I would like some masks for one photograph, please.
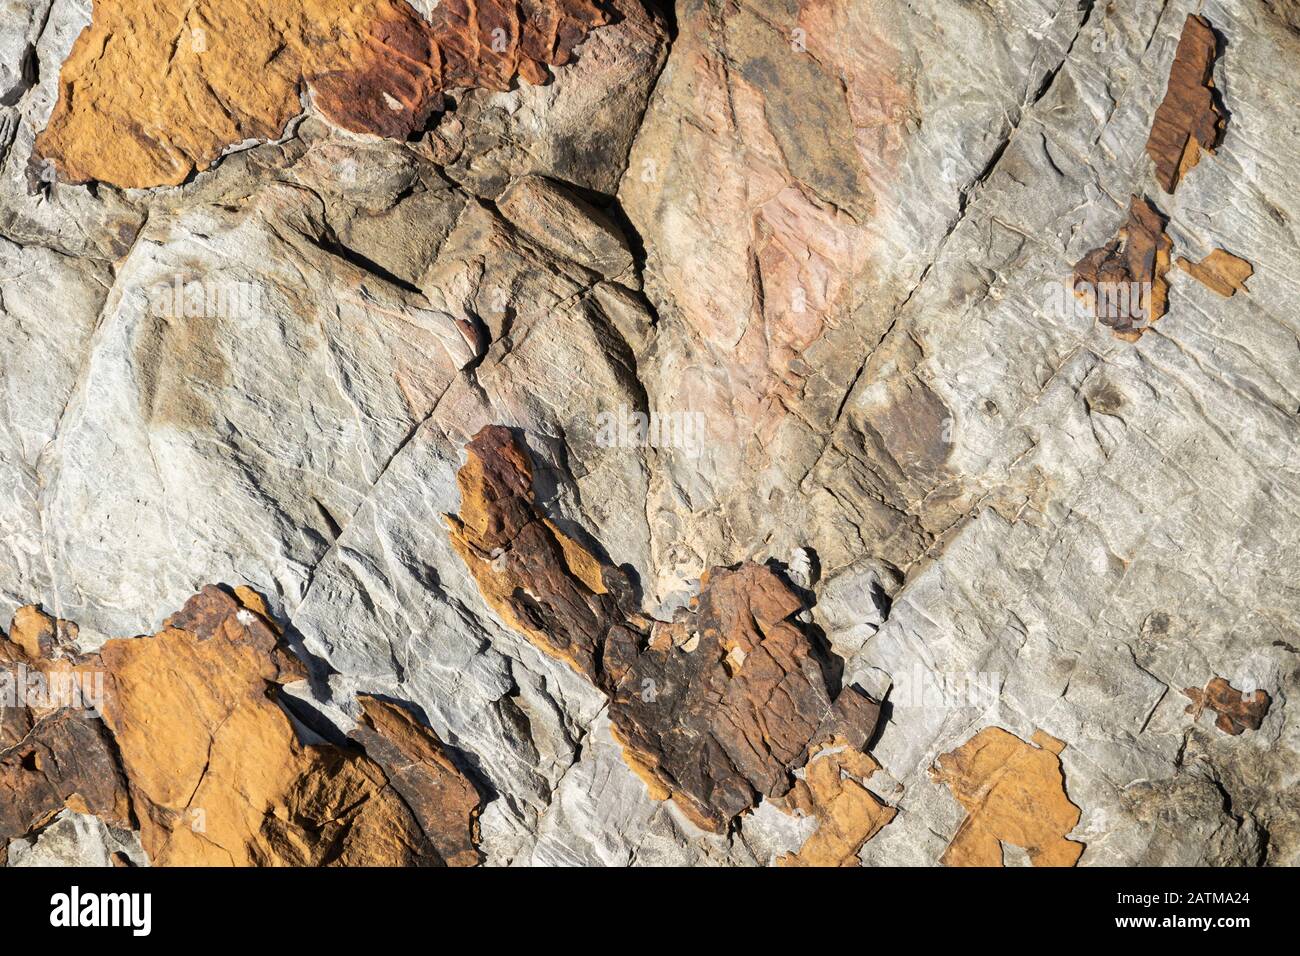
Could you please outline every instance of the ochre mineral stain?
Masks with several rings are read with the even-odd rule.
[[[1182,691],[1192,702],[1184,711],[1197,719],[1206,707],[1217,715],[1215,726],[1224,733],[1236,736],[1248,729],[1258,730],[1272,703],[1270,695],[1266,692],[1258,689],[1248,695],[1232,687],[1229,681],[1221,677],[1215,677],[1203,688],[1187,688]]]
[[[1184,175],[1199,162],[1202,149],[1212,153],[1222,137],[1227,118],[1214,99],[1213,71],[1217,54],[1217,41],[1210,23],[1202,16],[1188,15],[1170,72],[1165,96],[1155,114],[1146,149],[1154,163],[1156,178],[1164,192],[1172,194]]]
[[[225,150],[249,141],[277,139],[302,108],[301,96],[306,91],[326,118],[352,132],[402,138],[421,130],[442,104],[442,90],[475,87],[505,91],[517,76],[533,84],[545,81],[546,67],[565,64],[591,29],[606,22],[606,14],[588,0],[442,0],[427,23],[403,0],[95,0],[92,24],[80,34],[61,70],[58,100],[46,130],[37,138],[33,161],[50,160],[64,180],[76,183],[99,181],[126,188],[176,185],[215,162]]]
[[[142,845],[155,865],[473,865],[479,859],[475,845],[479,797],[473,785],[455,768],[432,733],[395,704],[362,697],[363,719],[352,735],[358,746],[302,742],[298,728],[276,700],[281,685],[305,676],[303,665],[290,653],[250,591],[245,602],[217,587],[204,588],[153,637],[108,641],[96,655],[80,657],[56,640],[57,624],[34,609],[19,611],[9,639],[0,641],[0,659],[10,671],[20,665],[48,676],[70,671],[101,676],[103,692],[96,709],[24,707],[19,726],[6,727],[5,749],[0,755],[0,787],[7,797],[0,815],[0,843],[36,831],[65,807],[98,815],[111,825],[138,829]],[[8,738],[24,721],[30,727],[15,744]]]
[[[1113,329],[1116,335],[1129,341],[1136,341],[1143,331],[1165,314],[1167,307],[1168,279],[1172,242],[1165,232],[1166,218],[1145,199],[1132,195],[1128,218],[1115,239],[1088,253],[1074,266],[1074,293],[1087,305],[1099,322]]]
[[[858,853],[862,846],[895,817],[896,810],[882,803],[866,788],[865,783],[881,767],[871,756],[853,747],[843,737],[834,737],[810,756],[803,778],[798,780],[783,802],[793,812],[817,818],[819,825],[798,852],[786,854],[777,861],[778,865],[828,867],[855,866],[859,864]]]
[[[1245,281],[1253,275],[1253,267],[1249,262],[1221,249],[1216,249],[1199,262],[1194,262],[1184,257],[1179,257],[1176,263],[1179,267],[1205,286],[1223,297],[1231,297],[1238,291],[1246,291]]]
[[[1078,824],[1081,814],[1065,793],[1060,758],[1064,743],[1038,730],[1029,744],[998,726],[984,729],[958,749],[940,756],[930,774],[946,785],[968,813],[940,861],[949,866],[1003,866],[1003,842],[1024,849],[1035,866],[1072,866],[1077,862],[1085,845],[1067,839],[1067,834]]]
[[[628,577],[548,521],[535,502],[531,459],[508,429],[489,425],[470,442],[458,479],[463,501],[459,515],[447,517],[452,543],[467,565],[490,607],[546,654],[566,662],[610,698],[609,715],[626,760],[658,799],[670,798],[699,827],[720,832],[763,797],[785,796],[794,784],[793,771],[806,764],[812,744],[838,737],[855,749],[864,747],[878,719],[880,706],[853,687],[839,691],[829,662],[791,618],[803,605],[789,585],[770,567],[752,563],[712,570],[702,578],[700,596],[671,622],[652,621],[638,610]],[[822,788],[799,799],[801,807],[841,807],[835,796]],[[834,838],[832,829],[825,838],[827,849],[809,851],[817,859],[840,858],[837,848],[855,837]]]

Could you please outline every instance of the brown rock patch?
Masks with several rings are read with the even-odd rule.
[[[697,599],[671,622],[652,621],[639,612],[628,577],[562,532],[539,511],[532,489],[532,465],[526,452],[506,428],[488,426],[467,445],[467,460],[457,476],[463,499],[459,516],[446,516],[453,545],[465,561],[487,602],[509,624],[544,652],[568,663],[610,698],[609,716],[628,763],[659,799],[670,798],[700,827],[718,832],[764,797],[784,796],[794,783],[793,771],[807,761],[810,744],[839,734],[863,747],[875,725],[880,707],[853,687],[838,693],[832,664],[790,618],[803,607],[796,593],[770,567],[751,563],[709,571]]]
[[[32,609],[23,609],[0,651],[8,666],[31,666],[46,674],[95,672],[104,676],[100,713],[66,708],[27,707],[32,730],[0,754],[0,788],[8,796],[0,821],[0,839],[31,833],[66,806],[122,827],[138,824],[142,844],[154,865],[471,865],[478,862],[476,821],[479,799],[473,785],[456,769],[433,734],[395,704],[363,698],[364,718],[354,734],[358,747],[303,742],[295,723],[276,700],[281,686],[305,675],[303,664],[289,652],[256,598],[247,605],[218,587],[206,587],[152,637],[108,641],[97,655],[79,658],[50,638],[57,624]],[[41,649],[40,659],[26,654],[33,647]]]
[[[1182,691],[1192,702],[1184,711],[1196,720],[1207,707],[1218,715],[1214,725],[1228,735],[1239,735],[1248,729],[1258,730],[1272,703],[1270,695],[1262,690],[1256,690],[1253,694],[1247,695],[1232,687],[1229,681],[1221,677],[1215,677],[1202,688],[1187,688]]]
[[[1164,192],[1172,194],[1186,172],[1197,164],[1202,149],[1212,153],[1222,136],[1228,118],[1215,101],[1213,79],[1217,42],[1209,21],[1198,15],[1188,15],[1170,72],[1165,96],[1156,112],[1146,148],[1155,165],[1156,178]]]
[[[1164,315],[1167,309],[1168,283],[1166,277],[1170,264],[1172,242],[1164,230],[1166,218],[1146,200],[1132,195],[1128,218],[1113,241],[1086,254],[1074,267],[1074,291],[1101,323],[1113,329],[1119,337],[1135,342],[1145,329]]]

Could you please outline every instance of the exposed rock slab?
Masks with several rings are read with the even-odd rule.
[[[614,739],[608,694],[504,621],[452,546],[441,515],[458,512],[461,447],[486,423],[505,423],[530,437],[537,506],[563,534],[644,587],[656,618],[689,605],[707,568],[778,558],[844,667],[843,680],[889,701],[864,789],[898,813],[855,853],[870,865],[940,862],[967,813],[926,770],[986,726],[1056,737],[1086,865],[1241,865],[1295,863],[1300,842],[1296,692],[1297,421],[1295,108],[1296,18],[1288,5],[1247,0],[1167,4],[683,3],[673,24],[623,6],[546,85],[468,91],[419,143],[349,132],[327,118],[320,91],[278,141],[235,150],[181,187],[139,191],[62,183],[30,153],[56,102],[64,59],[92,16],[89,0],[53,0],[0,19],[0,48],[15,51],[16,100],[0,111],[0,348],[8,398],[0,426],[0,579],[9,610],[32,601],[79,623],[82,652],[113,635],[151,633],[206,580],[249,581],[337,673],[278,692],[343,729],[362,724],[366,694],[412,702],[484,792],[478,851],[498,864],[758,864],[799,852],[821,828],[764,797],[721,835],[702,831],[634,776]],[[1076,262],[1114,239],[1134,195],[1155,198],[1176,255],[1225,249],[1252,267],[1248,294],[1225,297],[1184,268],[1169,271],[1166,315],[1133,343],[1082,310],[1059,311],[1042,290],[1070,289]],[[1191,12],[1206,17],[1222,40],[1209,97],[1233,117],[1219,145],[1165,196],[1146,151]],[[1215,676],[1271,699],[1257,729],[1226,734],[1178,692]],[[264,298],[254,315],[159,313],[179,274],[183,282],[257,284]],[[602,438],[602,415],[702,413],[701,442]],[[59,840],[68,810],[22,843]]]
[[[144,866],[149,862],[136,837],[130,831],[113,829],[96,816],[66,811],[30,838],[12,841],[8,848],[8,865],[19,867],[104,867]]]

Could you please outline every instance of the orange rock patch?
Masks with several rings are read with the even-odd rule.
[[[96,0],[92,24],[79,36],[61,70],[59,98],[47,128],[37,137],[34,160],[49,159],[65,181],[101,181],[125,188],[176,185],[215,162],[225,150],[246,141],[277,139],[301,109],[301,94],[308,91],[325,117],[353,132],[401,138],[421,130],[441,104],[442,90],[465,87],[506,90],[517,75],[534,84],[545,80],[547,65],[563,65],[591,29],[606,22],[606,15],[589,0],[527,0],[517,3],[442,0],[429,24],[401,0]]]
[[[1066,795],[1059,756],[1065,744],[1038,730],[1029,744],[1002,728],[988,727],[955,751],[940,756],[930,774],[946,785],[968,813],[940,861],[949,866],[1002,866],[1003,860],[1002,843],[1024,848],[1035,866],[1074,866],[1085,848],[1083,844],[1067,839],[1067,835],[1078,823],[1082,812]]]
[[[896,810],[883,804],[866,788],[865,782],[881,767],[871,756],[854,748],[843,737],[835,737],[814,753],[806,766],[804,778],[797,781],[783,804],[792,811],[818,819],[818,828],[806,841],[798,852],[784,855],[777,861],[780,866],[838,867],[859,865],[858,854],[862,846],[894,818]]]
[[[1245,283],[1253,274],[1253,267],[1249,262],[1221,249],[1215,249],[1198,263],[1183,257],[1178,257],[1177,266],[1220,296],[1231,297],[1238,291],[1246,291]]]
[[[114,826],[136,828],[153,865],[473,865],[480,858],[475,848],[479,799],[475,788],[455,767],[433,734],[395,704],[363,698],[364,718],[352,737],[358,746],[302,742],[298,727],[277,701],[281,686],[306,674],[263,614],[217,587],[206,587],[154,637],[108,641],[96,655],[79,658],[47,636],[58,628],[33,608],[20,611],[10,638],[0,642],[0,659],[51,674],[75,670],[103,674],[104,692],[96,713],[83,708],[27,709],[32,728],[17,745],[0,753],[0,787],[12,796],[0,818],[0,841],[35,831],[64,807],[99,815]]]

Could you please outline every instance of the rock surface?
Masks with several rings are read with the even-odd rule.
[[[533,84],[545,80],[547,66],[564,64],[589,30],[605,22],[603,11],[586,0],[526,0],[521,4],[451,0],[436,5],[428,23],[403,0],[247,0],[191,3],[186,0],[99,0],[90,27],[81,33],[62,67],[58,103],[33,152],[33,162],[49,161],[62,179],[73,183],[101,182],[125,188],[176,185],[209,166],[231,146],[281,137],[306,92],[324,115],[346,130],[402,139],[422,129],[442,103],[440,92],[450,88],[508,89],[517,74]],[[129,72],[134,82],[119,82]]]
[[[460,470],[461,514],[447,517],[453,543],[492,609],[543,652],[567,664],[609,698],[608,715],[626,761],[658,799],[671,798],[696,826],[720,832],[762,796],[783,797],[814,744],[851,735],[860,747],[874,733],[880,706],[851,687],[838,694],[837,663],[820,654],[807,635],[789,620],[802,606],[795,592],[769,568],[750,563],[705,573],[698,599],[668,622],[650,622],[636,610],[633,589],[626,576],[554,526],[536,507],[532,462],[507,429],[488,425],[467,445],[467,463]]]
[[[1211,25],[1203,16],[1189,15],[1184,25],[1170,73],[1165,95],[1155,114],[1146,149],[1154,164],[1157,181],[1166,193],[1173,193],[1184,175],[1200,161],[1202,149],[1212,153],[1222,137],[1227,119],[1214,97],[1214,69],[1217,52],[1217,39]]]
[[[1001,4],[842,0],[480,5],[363,1],[6,0],[0,24],[0,613],[17,616],[4,649],[6,671],[121,674],[102,715],[23,698],[0,712],[0,827],[9,862],[437,862],[496,865],[853,865],[999,863],[1293,865],[1300,862],[1300,599],[1300,288],[1294,275],[1300,207],[1300,13],[1273,0],[1109,4],[1022,0]],[[1075,295],[1079,278],[1137,284],[1127,317]],[[345,828],[325,822],[357,792],[371,795]],[[172,675],[165,695],[131,692],[159,672]],[[184,819],[197,785],[206,831]],[[477,455],[498,434],[492,468]]]
[[[7,659],[34,668],[51,680],[61,671],[97,679],[98,692],[68,706],[30,704],[31,728],[2,754],[0,785],[7,797],[0,832],[5,840],[39,833],[65,808],[94,816],[115,830],[138,828],[143,851],[153,865],[475,865],[479,794],[448,758],[433,734],[391,703],[364,698],[362,722],[353,735],[361,750],[312,739],[274,699],[279,686],[306,677],[304,666],[286,650],[253,594],[237,597],[210,586],[194,597],[153,637],[109,641],[93,657],[78,657],[57,640],[57,623],[28,608],[18,615],[2,650]],[[32,635],[23,624],[34,620],[41,633]]]

